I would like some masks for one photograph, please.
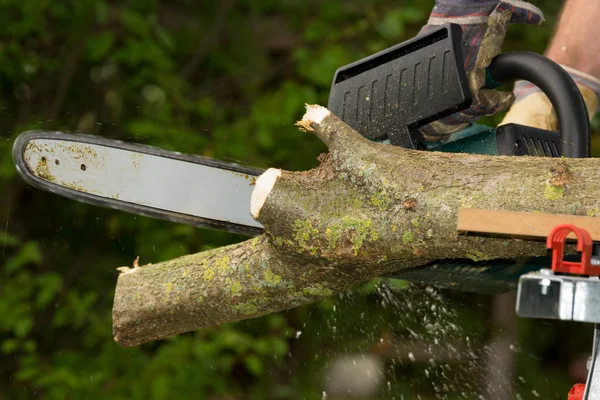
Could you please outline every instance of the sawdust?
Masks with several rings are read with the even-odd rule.
[[[313,121],[303,119],[295,123],[295,127],[296,125],[299,129],[300,130],[306,132],[311,131],[309,132],[314,132],[314,130],[311,126],[311,122]]]
[[[34,172],[34,174],[44,180],[49,182],[56,183],[56,178],[50,173],[47,161],[43,157],[38,164]]]

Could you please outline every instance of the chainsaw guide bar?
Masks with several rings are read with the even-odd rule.
[[[163,150],[152,146],[130,143],[88,135],[62,133],[37,130],[27,132],[19,136],[13,147],[13,156],[18,172],[31,185],[75,200],[143,215],[191,225],[229,231],[253,236],[262,233],[264,227],[250,216],[250,201],[254,181],[264,170],[207,158]]]

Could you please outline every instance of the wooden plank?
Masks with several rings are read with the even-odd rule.
[[[552,229],[557,225],[566,223],[571,224],[588,231],[594,241],[600,241],[600,218],[583,216],[538,213],[462,208],[458,212],[457,231],[463,231],[487,233],[546,238]]]

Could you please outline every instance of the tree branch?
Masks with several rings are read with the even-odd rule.
[[[598,159],[560,159],[529,157],[509,157],[415,151],[368,141],[323,107],[309,105],[307,113],[298,124],[302,129],[312,132],[327,144],[329,151],[318,168],[304,172],[289,172],[270,169],[258,179],[252,201],[252,213],[265,227],[265,235],[238,244],[127,271],[118,277],[113,314],[115,340],[124,346],[131,346],[196,329],[254,317],[304,304],[349,288],[372,278],[408,270],[435,260],[451,258],[489,259],[541,255],[546,253],[543,242],[518,239],[456,235],[457,210],[462,207],[568,214],[579,213],[593,215],[600,213],[600,182],[597,178],[600,164]]]

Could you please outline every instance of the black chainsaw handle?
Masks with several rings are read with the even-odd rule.
[[[557,115],[561,139],[561,154],[566,157],[582,158],[590,156],[590,149],[591,145],[589,117],[584,100],[576,84],[568,73],[557,63],[539,54],[530,52],[508,52],[497,56],[492,61],[488,69],[493,79],[502,83],[518,79],[526,80],[538,86],[549,98]]]

